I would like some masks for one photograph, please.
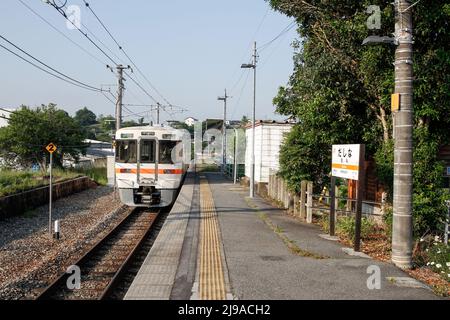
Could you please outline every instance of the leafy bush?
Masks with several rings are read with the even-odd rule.
[[[436,236],[432,243],[429,247],[425,249],[427,260],[426,265],[430,267],[433,271],[441,275],[445,279],[450,282],[450,247],[442,242],[439,236]]]
[[[339,235],[349,239],[354,240],[355,232],[355,217],[342,216],[337,218],[336,225],[336,233]],[[366,239],[367,238],[376,231],[376,226],[374,222],[369,218],[363,217],[361,223],[361,239]],[[325,233],[329,232],[329,215],[323,215],[319,221],[320,226]]]
[[[340,235],[348,238],[354,241],[355,233],[355,217],[344,216],[337,219],[336,226],[336,232]],[[369,235],[375,232],[375,223],[369,218],[363,217],[361,223],[361,239],[368,238]]]
[[[393,210],[392,208],[388,208],[383,216],[384,230],[386,234],[389,238],[392,236],[393,215]]]

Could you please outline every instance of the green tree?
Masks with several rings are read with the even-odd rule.
[[[27,167],[34,163],[38,163],[43,171],[45,171],[49,160],[48,153],[44,148],[51,142],[55,143],[58,149],[54,154],[55,164],[61,166],[63,157],[70,156],[78,161],[80,154],[84,154],[86,146],[82,143],[85,138],[84,133],[79,123],[69,116],[67,112],[56,108],[55,104],[50,103],[48,106],[43,105],[35,109],[23,106],[19,109],[10,115],[9,125],[0,129],[0,156],[12,163],[21,165]]]
[[[376,160],[379,176],[392,192],[393,152],[392,116],[390,110],[390,95],[394,90],[394,46],[382,45],[362,46],[363,40],[371,34],[366,25],[368,16],[365,12],[368,5],[379,5],[382,10],[382,29],[375,32],[381,36],[391,35],[394,30],[394,8],[390,1],[380,0],[345,1],[341,0],[270,0],[270,4],[275,9],[297,20],[300,39],[294,42],[296,53],[294,57],[295,69],[288,86],[280,88],[278,96],[274,100],[278,113],[298,118],[298,123],[289,135],[281,150],[281,174],[289,181],[291,188],[296,188],[300,178],[311,179],[323,184],[328,183],[331,159],[331,145],[335,143],[366,143],[367,158]],[[449,10],[448,0],[418,2],[414,9],[414,70],[416,79],[414,90],[415,129],[414,174],[414,214],[416,235],[428,229],[435,230],[441,226],[440,217],[444,215],[442,183],[442,165],[437,159],[439,147],[449,143],[450,111],[450,46]]]
[[[141,126],[139,123],[133,120],[130,120],[122,122],[122,127],[124,128],[128,127],[132,127]]]
[[[241,120],[240,123],[240,127],[244,128],[245,127],[248,125],[249,121],[248,117],[245,115],[243,115]]]
[[[96,118],[97,118],[94,112],[93,112],[86,107],[84,107],[84,108],[77,111],[74,118],[80,125],[84,127],[92,125],[97,123]]]
[[[114,117],[110,115],[106,116],[101,115],[98,117],[98,121],[100,124],[100,129],[104,132],[112,132],[114,129],[115,131],[115,119]]]

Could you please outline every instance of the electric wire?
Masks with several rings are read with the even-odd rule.
[[[247,75],[242,87],[241,88],[240,93],[236,102],[233,107],[233,111],[232,111],[230,119],[231,119],[234,117],[236,110],[238,107],[240,103],[244,91],[247,86],[248,80],[251,72],[249,71],[251,70],[247,70]]]
[[[160,92],[147,77],[136,64],[134,61],[128,54],[123,47],[112,34],[110,31],[99,17],[92,8],[89,3],[85,0],[83,0],[86,6],[94,16],[118,47],[123,53],[131,63],[132,65],[138,72],[146,81],[150,86],[162,99],[166,104],[171,105],[172,105]]]
[[[68,80],[53,73],[49,71],[30,61],[16,53],[1,44],[0,43],[0,47],[14,55],[33,66],[38,69],[50,75],[63,81],[78,87],[88,90],[96,92],[102,92],[101,89],[95,89],[95,90],[88,87],[83,86]]]
[[[286,27],[275,37],[271,40],[260,46],[257,50],[260,52],[261,52],[268,48],[271,44],[277,40],[282,36],[288,32],[293,28],[296,26],[296,21],[293,21]]]
[[[57,7],[57,6],[54,2],[48,2],[51,6],[55,8],[63,17],[73,25],[76,30],[77,30],[87,39],[110,61],[115,65],[119,64],[109,55],[89,36],[87,32],[85,32],[78,27],[74,22],[69,19],[62,9],[63,8],[65,7],[65,3],[62,7]],[[97,41],[101,42],[97,37]],[[92,36],[92,31],[91,34]]]
[[[257,28],[251,39],[255,39],[256,37],[260,31],[270,11],[270,6],[268,6],[266,11]],[[240,68],[239,69],[235,69],[235,71],[228,84],[230,84],[231,80],[234,79],[239,70],[242,70],[241,75],[237,82],[231,87],[234,87],[235,88],[238,84],[242,78],[245,73],[245,71]],[[248,50],[250,50],[253,40],[252,40],[247,47],[242,55],[242,58],[238,61],[243,61],[244,59],[247,54]],[[229,91],[232,95],[233,91],[233,90]],[[231,86],[228,86],[226,87],[230,87]]]
[[[77,80],[59,71],[45,63],[38,59],[21,48],[0,34],[0,38],[7,42],[9,44],[14,47],[18,50],[34,60],[44,66],[62,76],[72,81],[92,90],[93,91],[102,91],[101,87],[100,89]]]
[[[84,48],[79,44],[73,40],[57,28],[46,19],[27,4],[22,0],[18,0],[19,2],[35,15],[40,18],[43,22],[50,26],[51,28],[69,41],[92,58],[103,65],[107,65],[106,64],[96,56]]]

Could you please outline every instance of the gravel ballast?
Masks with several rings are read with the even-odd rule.
[[[32,299],[57,276],[92,247],[99,240],[109,232],[131,209],[122,205],[118,196],[114,196],[112,188],[108,187],[97,187],[54,202],[52,212],[52,220],[60,220],[60,240],[51,239],[48,230],[48,206],[42,206],[19,217],[15,217],[0,221],[0,299]]]

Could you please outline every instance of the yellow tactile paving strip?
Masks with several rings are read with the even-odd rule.
[[[222,265],[221,245],[219,237],[219,229],[216,211],[211,190],[209,186],[208,182],[205,178],[201,178],[200,183],[201,217],[201,227],[200,231],[201,241],[199,281],[199,298],[202,300],[225,300],[226,294],[223,263]]]

